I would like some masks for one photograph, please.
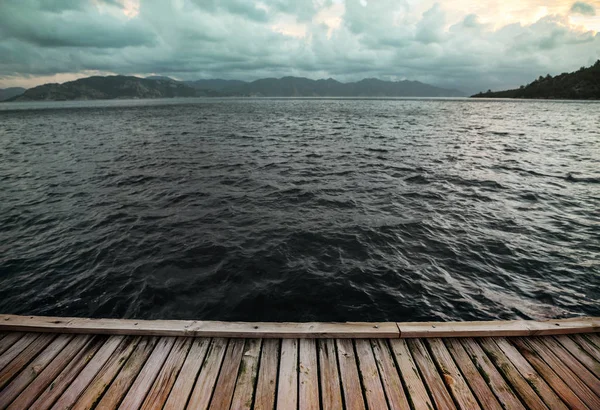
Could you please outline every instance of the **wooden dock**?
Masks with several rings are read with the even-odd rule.
[[[600,328],[600,317],[546,321],[473,322],[449,323],[246,323],[191,321],[150,321],[64,318],[0,315],[0,409],[318,409],[526,409],[600,409]]]

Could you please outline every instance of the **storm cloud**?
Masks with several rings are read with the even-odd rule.
[[[276,0],[272,1],[228,0],[1,0],[0,5],[0,87],[18,85],[31,86],[57,78],[65,80],[97,73],[113,73],[143,75],[155,74],[168,75],[180,79],[219,78],[251,79],[292,75],[320,78],[333,77],[342,81],[371,77],[386,79],[412,79],[471,92],[512,87],[529,82],[541,74],[571,71],[600,59],[600,21],[592,4],[555,1],[515,1],[492,1],[483,7],[466,0],[453,1],[373,0]]]

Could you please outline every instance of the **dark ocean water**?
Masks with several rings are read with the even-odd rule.
[[[449,100],[191,100],[0,104],[0,313],[113,317],[296,321],[455,320],[567,317],[577,315],[600,315],[600,104],[588,102]]]

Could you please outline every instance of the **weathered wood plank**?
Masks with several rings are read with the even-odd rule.
[[[21,410],[25,408],[44,410],[50,408],[61,395],[72,385],[75,378],[81,374],[81,378],[87,377],[82,371],[103,347],[107,345],[107,338],[103,336],[94,336],[84,347],[51,382],[39,396],[35,397],[29,397],[27,389],[8,407],[12,410]],[[109,348],[105,348],[105,352],[100,353],[106,357],[106,351]],[[120,338],[114,346],[114,349],[120,341]],[[31,406],[28,404],[35,399]],[[20,403],[27,403],[21,407]]]
[[[422,341],[419,339],[410,339],[406,341],[414,359],[417,364],[438,408],[451,409],[457,409],[453,401],[435,365]]]
[[[384,409],[388,408],[387,402],[376,361],[375,360],[373,351],[369,339],[355,339],[356,354],[363,386],[364,388],[364,395],[369,409]]]
[[[165,362],[157,376],[141,407],[142,410],[159,410],[163,409],[165,403],[182,367],[191,345],[192,338],[178,338]]]
[[[536,339],[537,342],[544,343],[561,362],[567,365],[572,372],[581,380],[598,396],[600,396],[600,381],[596,375],[586,367],[584,362],[587,357],[589,365],[596,362],[580,348],[577,350],[577,344],[568,339],[573,345],[571,348],[575,347],[574,355],[566,348],[555,339],[548,337],[542,337]],[[596,370],[600,370],[600,363],[598,363],[595,369],[592,365],[592,370]]]
[[[140,337],[134,337],[126,346],[122,345],[109,359],[79,397],[71,409],[78,410],[88,410],[94,407],[98,402],[106,390],[133,352],[140,341]]]
[[[298,339],[285,339],[282,340],[277,398],[277,409],[288,410],[297,408],[298,400]]]
[[[392,351],[401,376],[407,388],[407,400],[413,405],[415,409],[433,409],[434,407],[423,382],[408,346],[406,340],[400,339],[398,340],[390,340],[389,342],[392,348]]]
[[[60,373],[76,356],[81,350],[86,348],[93,336],[89,335],[84,335],[80,336],[75,336],[69,343],[31,382],[27,387],[25,391],[20,393],[14,400],[9,408],[18,409],[25,409],[30,407],[37,398],[51,383],[55,383],[55,380]],[[3,404],[0,408],[4,408]],[[39,370],[33,369],[37,372]]]
[[[220,373],[214,390],[213,397],[210,404],[210,409],[226,409],[230,407],[244,350],[245,343],[245,339],[233,339],[230,340]]]
[[[104,394],[98,404],[98,409],[116,409],[129,389],[144,364],[155,347],[158,340],[157,337],[151,336],[149,337],[144,337],[140,340],[132,354],[128,358],[123,367]]]
[[[319,410],[320,406],[319,394],[318,365],[316,339],[305,338],[299,340],[299,405],[301,409],[314,410]]]
[[[26,348],[35,340],[41,335],[34,333],[29,333],[24,335],[12,344],[0,357],[0,371],[5,367]]]
[[[74,369],[72,368],[68,369],[69,377],[73,377],[65,390],[60,396],[53,407],[55,409],[70,409],[90,383],[114,354],[119,354],[120,351],[126,350],[132,339],[131,337],[113,336],[109,338],[89,361],[78,375],[73,375]],[[51,385],[47,391],[48,396],[53,396],[53,386]],[[46,408],[44,401],[39,401],[43,398],[41,396],[34,405],[39,403]],[[62,382],[66,382],[66,377]]]
[[[371,344],[380,375],[382,384],[386,394],[390,410],[408,409],[410,408],[405,394],[403,388],[402,383],[386,340],[384,339],[372,339]]]
[[[359,376],[357,363],[352,340],[340,339],[336,341],[341,383],[344,396],[344,401],[346,408],[359,410],[365,408],[365,404],[360,380]]]
[[[228,340],[223,338],[214,338],[211,342],[202,367],[188,404],[187,408],[191,410],[203,410],[207,408],[211,399],[214,388],[228,343]]]
[[[1,355],[7,350],[15,344],[18,340],[24,336],[24,333],[18,332],[10,332],[5,335],[5,337],[0,340],[0,355]],[[2,367],[1,365],[0,368]]]
[[[254,394],[255,383],[257,376],[258,367],[260,355],[262,339],[248,339],[246,343],[238,376],[232,401],[230,408],[242,410],[243,409],[250,410],[252,406]]]
[[[119,407],[126,409],[138,409],[141,405],[152,385],[157,377],[159,372],[166,360],[172,349],[176,339],[173,337],[161,337],[153,351],[133,383]]]
[[[210,339],[206,338],[194,338],[189,352],[186,358],[182,368],[170,393],[167,401],[164,407],[165,410],[183,410],[193,389],[194,384],[202,366],[207,351],[210,344]]]
[[[453,338],[449,338],[445,340],[448,351],[454,360],[471,389],[483,408],[488,409],[502,410],[502,407],[496,398],[490,387],[465,350],[459,339]],[[447,385],[451,383],[450,379],[446,378]]]
[[[275,405],[275,397],[279,364],[280,351],[279,347],[281,342],[277,339],[264,339],[263,344],[260,361],[256,391],[254,401],[254,408],[257,410],[273,410]]]
[[[37,338],[22,351],[0,371],[0,389],[3,389],[12,378],[19,372],[36,356],[49,345],[56,335],[52,334],[45,334]]]
[[[589,340],[599,349],[600,349],[600,336],[596,333],[592,334],[586,334],[585,337]]]
[[[586,338],[582,335],[572,335],[568,336],[565,336],[573,340],[586,352],[598,362],[600,362],[600,348],[597,347]]]
[[[341,410],[343,405],[341,387],[340,382],[336,348],[334,339],[323,339],[318,341],[318,350],[320,373],[320,384],[322,396],[322,402],[323,410]]]
[[[442,377],[448,388],[461,409],[475,409],[480,408],[476,399],[471,392],[468,385],[443,342],[441,338],[431,338],[426,340],[434,360],[439,368]],[[493,394],[490,399],[494,399]]]
[[[474,364],[505,409],[524,410],[524,408],[520,401],[493,364],[479,345],[472,338],[460,339],[463,346],[466,352],[472,360]],[[544,404],[540,400],[541,407]],[[523,378],[523,383],[526,383]]]
[[[50,332],[61,333],[84,333],[122,335],[188,336],[205,337],[258,338],[297,338],[301,337],[326,338],[399,337],[399,330],[395,323],[370,323],[362,322],[328,323],[313,322],[301,323],[245,322],[195,321],[173,320],[98,319],[57,317],[5,315],[0,315],[0,331]]]
[[[506,379],[519,395],[528,408],[536,410],[543,410],[548,408],[545,403],[550,403],[552,409],[567,410],[567,408],[558,397],[520,354],[511,346],[507,344],[509,349],[510,357],[496,344],[492,338],[483,338],[478,340],[481,345],[498,370],[503,374]],[[545,397],[544,401],[540,396]]]
[[[10,382],[2,391],[0,398],[0,408],[4,409],[40,374],[72,339],[72,335],[58,335],[49,345]]]
[[[546,371],[550,370],[552,375],[556,374],[561,378],[564,383],[556,383],[552,385],[555,390],[566,387],[577,396],[577,398],[584,402],[592,409],[600,409],[600,397],[596,396],[592,390],[576,375],[570,370],[568,366],[551,351],[547,346],[540,342],[535,338],[530,338],[530,340],[526,340],[519,338],[513,341],[517,347],[521,352],[533,365],[532,361],[536,363],[535,367]]]

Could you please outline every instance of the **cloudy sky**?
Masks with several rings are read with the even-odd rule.
[[[29,87],[48,82],[61,82],[95,74],[168,75],[178,79],[219,78],[253,79],[288,75],[305,76],[314,79],[332,77],[343,82],[369,77],[395,80],[412,79],[471,92],[487,89],[501,89],[529,82],[541,74],[556,74],[592,64],[600,57],[600,0],[580,2],[560,0],[197,0],[0,0],[0,87],[19,86]]]

